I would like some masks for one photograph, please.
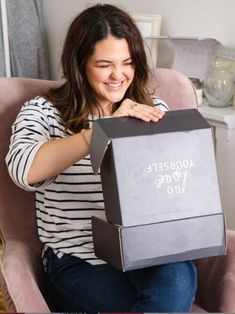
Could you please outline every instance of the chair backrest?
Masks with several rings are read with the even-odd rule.
[[[9,148],[9,143],[11,131],[11,126],[15,119],[22,105],[25,101],[45,93],[48,89],[61,83],[60,82],[23,78],[0,78],[0,187],[0,228],[4,241],[11,240],[26,241],[30,245],[36,249],[40,247],[39,241],[37,237],[34,198],[34,194],[23,190],[16,186],[9,177],[5,162],[5,157]]]
[[[155,94],[165,101],[168,105],[171,110],[176,110],[194,108],[198,108],[198,103],[195,89],[191,81],[183,74],[177,71],[170,69],[160,68],[156,68],[152,73],[149,84],[151,91],[155,89]]]

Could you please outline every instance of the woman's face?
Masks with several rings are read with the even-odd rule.
[[[116,102],[122,100],[126,91],[132,82],[135,74],[135,68],[126,39],[119,39],[109,35],[107,38],[96,43],[93,54],[88,59],[86,65],[86,74],[88,81],[94,92],[99,103],[107,114],[111,113],[111,105]]]

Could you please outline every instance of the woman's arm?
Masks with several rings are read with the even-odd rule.
[[[23,105],[12,127],[12,135],[8,153],[6,157],[6,162],[10,176],[17,185],[27,190],[34,190],[46,186],[51,183],[58,174],[88,154],[90,149],[89,144],[92,130],[87,130],[79,134],[67,136],[65,133],[64,126],[57,112],[53,112],[53,107],[42,98],[36,98]]]
[[[29,184],[34,184],[51,178],[56,176],[86,156],[90,153],[90,145],[92,129],[88,129],[80,133],[66,137],[66,138],[55,140],[51,140],[43,144],[39,149],[35,156],[28,173],[27,179]]]
[[[92,129],[90,129],[84,131],[84,132],[61,139],[47,142],[42,145],[38,151],[29,170],[27,179],[29,184],[32,184],[49,179],[57,175],[90,153],[90,146]],[[147,122],[152,121],[156,122],[163,117],[164,113],[159,109],[142,104],[138,104],[129,99],[125,99],[119,108],[113,113],[113,117],[129,116],[137,118]]]
[[[48,111],[48,117],[45,113],[45,107],[40,107],[35,100],[25,105],[13,127],[13,134],[9,152],[6,159],[10,175],[15,182],[20,186],[26,189],[33,189],[33,185],[37,184],[38,187],[45,185],[62,172],[89,154],[90,148],[92,129],[86,130],[83,132],[60,139],[51,139],[49,129],[51,128],[49,115],[51,111]],[[127,98],[113,115],[114,117],[127,116],[135,117],[144,121],[158,121],[164,114],[159,110],[142,104],[138,104]]]

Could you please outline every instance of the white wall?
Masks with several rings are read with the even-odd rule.
[[[43,0],[44,10],[44,21],[48,38],[51,64],[51,68],[52,78],[58,78],[59,60],[64,36],[68,26],[72,20],[78,13],[89,5],[99,2],[102,3],[109,3],[119,5],[130,12],[137,13],[157,13],[162,15],[162,26],[161,35],[184,36],[190,36],[202,38],[215,38],[224,45],[235,49],[235,0],[144,0],[121,0],[117,1],[113,0],[102,1],[86,0]]]

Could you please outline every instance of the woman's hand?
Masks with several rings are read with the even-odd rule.
[[[128,116],[137,118],[142,120],[146,122],[150,122],[151,121],[156,122],[163,117],[165,113],[155,107],[147,106],[149,105],[140,104],[135,102],[130,99],[125,99],[117,110],[113,113],[113,117],[117,117]]]

